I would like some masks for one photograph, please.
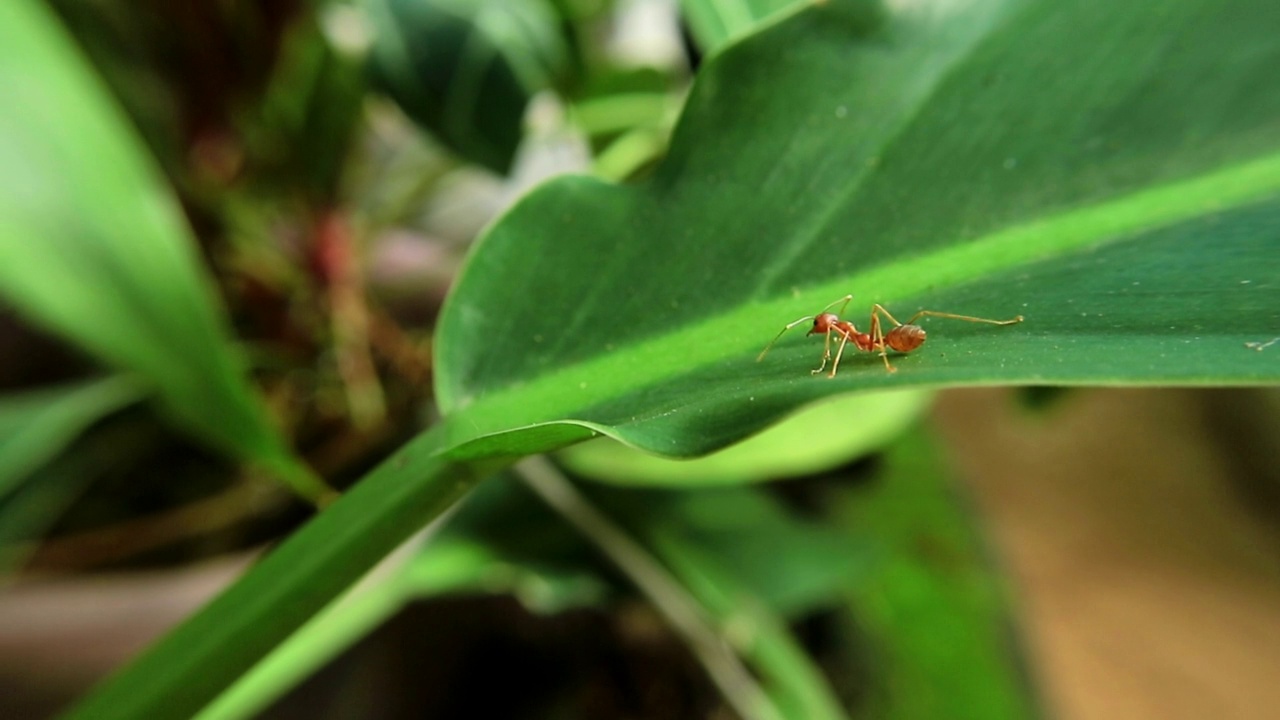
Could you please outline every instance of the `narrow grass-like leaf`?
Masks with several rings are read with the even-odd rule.
[[[0,501],[4,500],[31,472],[52,458],[89,425],[106,415],[142,397],[143,391],[138,382],[122,375],[0,397]]]
[[[56,332],[114,366],[134,373],[155,386],[166,409],[185,425],[219,447],[270,468],[309,496],[321,494],[321,484],[290,454],[246,380],[243,366],[229,340],[225,320],[178,205],[136,135],[43,3],[15,0],[0,4],[0,86],[7,108],[0,116],[0,294],[28,319]]]
[[[145,718],[152,720],[190,718],[419,528],[448,509],[492,469],[460,466],[441,459],[438,430],[411,442],[255,566],[233,586],[76,707],[67,716],[97,720]]]

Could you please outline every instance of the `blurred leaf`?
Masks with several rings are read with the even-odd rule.
[[[255,154],[278,166],[285,176],[274,180],[274,187],[307,188],[314,203],[333,203],[355,131],[363,115],[365,82],[359,38],[345,39],[345,35],[355,35],[358,16],[341,5],[332,5],[324,19],[311,16],[293,25],[281,48],[281,56],[261,104],[255,108],[263,116],[245,124],[244,130]],[[332,28],[330,33],[322,33],[322,26]],[[344,39],[351,47],[339,45]]]
[[[156,442],[161,431],[146,412],[118,412],[86,429],[77,437],[67,441],[65,449],[35,470],[13,490],[0,499],[0,576],[21,566],[37,548],[40,541],[93,482],[137,466],[138,453]],[[116,379],[127,386],[128,380],[116,378],[99,382],[106,386]],[[93,387],[87,386],[83,392],[93,392]]]
[[[224,720],[255,717],[269,708],[272,702],[391,617],[402,607],[405,600],[399,583],[392,579],[368,590],[343,597],[319,613],[215,701],[193,716],[194,720]]]
[[[8,108],[0,117],[0,293],[29,319],[61,334],[112,365],[137,373],[157,387],[166,409],[181,422],[221,448],[270,468],[312,498],[322,493],[321,483],[290,454],[247,382],[212,289],[178,207],[133,132],[42,3],[18,0],[0,4],[0,83]]]
[[[575,472],[595,479],[624,484],[676,485],[688,487],[760,481],[814,474],[848,462],[892,440],[923,412],[932,396],[929,392],[912,390],[849,395],[815,404],[746,440],[706,456],[685,460],[672,460],[628,447],[609,438],[601,438],[562,449],[558,457]]]
[[[771,16],[791,7],[802,5],[801,0],[681,0],[681,8],[694,38],[704,52],[714,51],[734,39],[745,34]]]
[[[143,396],[143,389],[136,380],[121,375],[0,397],[0,501],[16,489],[30,473],[54,457],[92,423]]]
[[[866,575],[849,585],[857,627],[869,635],[871,670],[875,685],[863,718],[973,717],[988,720],[1037,717],[1037,700],[1024,669],[1003,583],[976,527],[972,511],[953,485],[935,441],[919,431],[890,446],[884,475],[871,486],[851,492],[831,509],[834,516],[848,531],[849,542],[867,552]]]
[[[134,719],[191,718],[413,533],[451,507],[484,476],[493,472],[494,466],[454,464],[440,457],[439,430],[425,433],[401,449],[253,567],[238,582],[72,709],[68,717]]]
[[[568,55],[554,9],[543,0],[513,3],[500,0],[371,0],[368,5],[375,34],[370,60],[372,79],[410,116],[464,158],[501,173],[508,172],[522,133],[525,106],[535,93],[551,88],[567,67]]]
[[[793,618],[839,599],[841,588],[861,573],[867,559],[860,549],[847,543],[843,530],[794,516],[766,489],[740,487],[697,491],[648,493],[659,512],[651,511],[640,516],[621,510],[632,494],[611,491],[602,495],[610,500],[604,504],[640,536],[660,546],[658,539],[701,553],[728,574],[768,610]]]
[[[370,588],[358,588],[318,614],[195,717],[199,720],[225,720],[256,717],[284,694],[394,616],[409,603],[419,599],[458,592],[513,593],[528,607],[550,613],[591,602],[599,597],[602,583],[582,574],[561,574],[512,563],[484,543],[459,539],[442,538],[432,543],[405,565],[392,569],[389,576],[374,580]]]
[[[600,574],[601,563],[589,544],[519,483],[505,477],[481,485],[412,559],[326,608],[262,661],[197,717],[203,719],[252,717],[413,600],[457,592],[511,593],[532,610],[550,613],[603,600],[611,587]],[[753,488],[734,488],[684,493],[586,488],[587,494],[600,502],[610,515],[646,539],[656,533],[674,544],[710,554],[754,592],[759,612],[793,614],[838,600],[850,574],[865,564],[866,558],[841,543],[842,534],[791,518],[763,491]],[[779,557],[793,558],[787,563],[776,562]]]
[[[749,580],[735,574],[719,557],[664,531],[656,531],[651,536],[658,554],[702,605],[716,620],[727,641],[749,660],[760,675],[767,690],[785,717],[795,720],[835,720],[847,716],[816,665],[788,629],[785,620],[760,600]],[[781,552],[773,558],[795,557]]]

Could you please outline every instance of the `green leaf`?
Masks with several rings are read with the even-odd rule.
[[[746,34],[771,18],[779,15],[785,10],[807,4],[801,0],[681,0],[681,8],[694,38],[703,51],[711,52]],[[867,0],[860,4],[873,9],[878,4],[871,0]]]
[[[558,456],[568,467],[585,476],[616,483],[691,486],[730,484],[803,476],[824,471],[869,452],[896,437],[925,410],[932,395],[922,391],[893,391],[845,396],[814,405],[751,438],[714,453],[694,459],[672,460],[638,450],[604,437],[565,448]]]
[[[1255,20],[1267,2],[1187,0],[1160,4],[993,1],[897,6],[874,31],[844,20],[839,3],[806,9],[712,58],[690,98],[667,159],[651,180],[626,189],[572,177],[542,186],[487,232],[449,298],[439,328],[438,395],[451,420],[455,458],[536,452],[602,432],[661,455],[692,455],[723,447],[814,398],[851,390],[984,383],[1227,384],[1275,382],[1280,364],[1244,344],[1271,338],[1280,324],[1280,276],[1268,271],[1280,251],[1280,93],[1269,92],[1280,57],[1280,35]],[[1020,326],[996,327],[926,318],[931,341],[887,372],[878,359],[848,353],[835,380],[811,377],[820,342],[788,336],[759,364],[755,356],[782,325],[847,293],[856,294],[849,316],[860,324],[874,301],[903,318],[922,308],[993,318],[1027,317]]]
[[[962,494],[955,489],[935,440],[917,430],[891,446],[885,462],[886,472],[868,487],[856,488],[828,506],[833,520],[848,530],[847,541],[870,557],[865,575],[848,585],[852,612],[863,637],[858,642],[875,659],[870,669],[873,686],[860,716],[876,718],[968,717],[1017,719],[1037,716],[1037,700],[1022,663],[1017,638],[1013,636],[1007,595]]]
[[[68,716],[97,720],[143,718],[154,719],[191,717],[424,524],[444,512],[475,486],[481,476],[492,473],[493,466],[458,466],[440,458],[439,430],[424,434],[404,447],[251,569],[238,582],[74,708]]]
[[[765,489],[738,487],[680,492],[649,492],[638,496],[666,499],[647,513],[627,512],[627,502],[636,492],[591,493],[608,498],[612,513],[657,549],[679,574],[680,553],[696,553],[732,577],[733,583],[749,589],[754,602],[762,603],[762,610],[789,617],[798,616],[838,599],[840,589],[853,577],[859,577],[867,560],[861,549],[850,544],[841,529],[799,517]]]
[[[553,8],[542,0],[528,0],[518,3],[490,0],[371,0],[368,5],[375,36],[370,58],[371,78],[411,117],[461,156],[498,172],[508,171],[522,134],[524,109],[533,94],[551,87],[564,70],[569,58]]]
[[[854,390],[989,383],[1242,384],[1280,381],[1275,355],[1243,346],[1276,337],[1280,281],[1272,270],[1280,249],[1280,93],[1273,92],[1280,35],[1260,19],[1272,9],[1265,0],[1173,0],[1158,4],[1096,0],[895,3],[875,29],[847,20],[845,3],[834,1],[795,14],[726,48],[704,66],[663,166],[645,184],[619,189],[578,177],[545,184],[489,229],[447,303],[437,338],[437,390],[446,420],[382,465],[208,607],[78,708],[79,717],[187,717],[392,548],[465,492],[488,464],[551,449],[604,432],[651,451],[687,456],[718,449],[816,398]],[[922,307],[997,318],[1023,313],[1026,323],[1000,328],[942,320],[928,323],[933,338],[889,375],[876,357],[848,356],[834,381],[808,374],[819,353],[812,340],[785,338],[761,364],[754,357],[780,326],[852,291],[863,309],[878,301],[904,316]]]
[[[309,496],[321,493],[320,484],[289,453],[245,379],[241,360],[229,343],[226,324],[178,206],[132,129],[43,4],[28,0],[0,3],[0,82],[7,108],[0,118],[0,294],[29,320],[61,334],[113,366],[137,373],[156,387],[166,408],[175,418],[219,447],[275,470]]]
[[[463,591],[514,594],[530,609],[548,613],[599,601],[606,593],[606,581],[592,574],[598,567],[580,538],[521,484],[504,475],[476,488],[438,533],[431,533],[415,556],[395,567],[375,571],[366,582],[316,615],[198,715],[199,720],[218,720],[256,716],[297,683],[316,671],[413,600]]]
[[[761,676],[770,697],[774,699],[784,717],[796,720],[838,720],[848,717],[818,668],[786,626],[785,621],[757,598],[747,578],[740,577],[716,555],[671,533],[656,530],[652,535],[658,554],[716,620],[727,641],[750,660]]]
[[[76,408],[85,413],[101,412],[136,399],[141,395],[139,385],[120,376],[86,383],[81,386],[45,390],[40,393],[67,392],[66,396],[55,400],[44,410],[30,415],[34,424],[42,426],[38,434],[25,442],[40,438],[47,441],[54,437],[56,425],[53,421],[60,417],[68,421],[61,429],[67,433],[73,424],[80,425],[77,437],[67,437],[63,448],[23,479],[0,499],[0,575],[8,574],[21,567],[39,547],[40,542],[95,480],[120,472],[157,429],[149,414],[127,411],[99,415],[89,428],[84,417],[74,424],[70,417]]]
[[[142,389],[136,381],[125,377],[109,377],[0,397],[0,502],[18,487],[29,474],[55,456],[87,427],[104,416],[142,397]]]

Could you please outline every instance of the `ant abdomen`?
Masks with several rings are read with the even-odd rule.
[[[905,324],[895,328],[884,336],[884,342],[890,348],[901,353],[908,353],[923,345],[926,339],[926,331],[920,326],[909,324]]]

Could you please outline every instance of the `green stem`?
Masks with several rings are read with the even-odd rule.
[[[847,720],[848,716],[817,665],[788,629],[785,621],[760,602],[750,590],[738,582],[701,548],[680,538],[677,533],[651,528],[649,534],[655,550],[721,627],[738,629],[728,634],[739,653],[748,658],[760,673],[770,694],[789,717],[807,720]]]
[[[647,550],[586,500],[550,461],[540,455],[522,460],[516,469],[528,486],[582,534],[591,540],[636,586],[683,639],[722,692],[725,699],[744,720],[782,720],[782,715],[755,679],[716,630],[704,610]]]

